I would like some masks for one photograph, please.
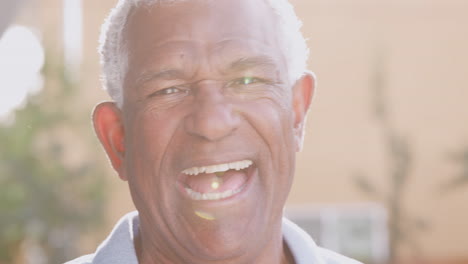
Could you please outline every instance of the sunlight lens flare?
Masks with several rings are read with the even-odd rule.
[[[220,178],[217,176],[214,178],[213,179],[211,184],[211,188],[214,190],[220,189],[219,188],[223,182],[222,178]]]
[[[196,215],[201,218],[205,220],[212,221],[216,219],[213,215],[205,212],[199,211],[195,211],[195,215]]]
[[[0,76],[0,119],[9,115],[14,110],[18,108],[22,105],[29,94],[36,93],[41,90],[43,83],[42,76],[40,72],[44,64],[45,57],[43,48],[39,40],[30,29],[22,26],[14,25],[8,28],[0,40],[0,72],[2,73]]]

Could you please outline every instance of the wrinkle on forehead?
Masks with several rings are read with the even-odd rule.
[[[276,65],[273,70],[278,71],[278,75],[287,77],[287,70],[284,56],[279,45],[276,23],[272,9],[262,0],[194,0],[169,4],[165,3],[159,3],[152,6],[140,6],[134,10],[126,28],[128,55],[129,68],[125,80],[126,85],[130,84],[134,85],[140,80],[151,79],[163,72],[181,71],[186,76],[194,76],[201,66],[205,66],[205,73],[209,72],[219,74],[229,71],[229,64],[237,60],[237,68],[253,65],[252,57],[270,57],[269,62]],[[260,63],[257,58],[256,64],[267,69],[267,58]]]
[[[278,80],[281,69],[281,63],[277,58],[273,49],[260,43],[252,41],[237,40],[221,41],[207,52],[203,45],[189,41],[172,43],[168,42],[164,45],[160,45],[158,49],[153,49],[141,62],[137,60],[134,64],[133,70],[130,74],[137,88],[146,82],[159,79],[164,80],[177,79],[182,80],[186,80],[194,78],[197,72],[211,72],[211,75],[205,75],[204,78],[216,79],[230,74],[241,73],[245,73],[249,71],[254,71],[258,73],[275,72]]]

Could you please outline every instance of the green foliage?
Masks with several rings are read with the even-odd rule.
[[[67,157],[78,146],[90,153],[97,143],[87,136],[84,129],[90,129],[88,120],[82,121],[68,107],[72,101],[76,86],[66,77],[62,66],[49,60],[44,70],[45,87],[40,94],[30,99],[24,107],[15,113],[15,123],[8,125],[0,125],[0,263],[13,263],[14,258],[19,254],[20,246],[26,241],[35,241],[45,254],[48,263],[60,263],[73,256],[80,234],[101,223],[104,200],[104,185],[103,170],[97,161],[91,160],[67,162]],[[61,135],[67,130],[67,137]]]

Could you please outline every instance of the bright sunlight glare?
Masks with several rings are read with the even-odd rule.
[[[44,50],[39,40],[30,29],[23,26],[11,25],[4,33],[0,40],[0,121],[9,119],[8,117],[12,115],[14,110],[22,106],[25,102],[29,94],[35,93],[41,90],[43,83],[42,76],[40,72],[44,64]]]

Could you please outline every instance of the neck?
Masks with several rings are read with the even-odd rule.
[[[191,259],[190,263],[230,264],[236,264],[243,263],[248,264],[252,263],[261,264],[295,264],[292,254],[287,245],[280,236],[278,240],[272,241],[275,243],[268,243],[266,248],[260,252],[248,252],[241,256],[232,259],[212,260],[209,261],[201,259],[196,259],[198,260]],[[167,250],[164,251],[146,239],[142,232],[138,232],[134,241],[136,252],[139,264],[152,264],[156,263],[161,264],[178,264],[187,263],[186,258],[182,257],[178,253]]]

